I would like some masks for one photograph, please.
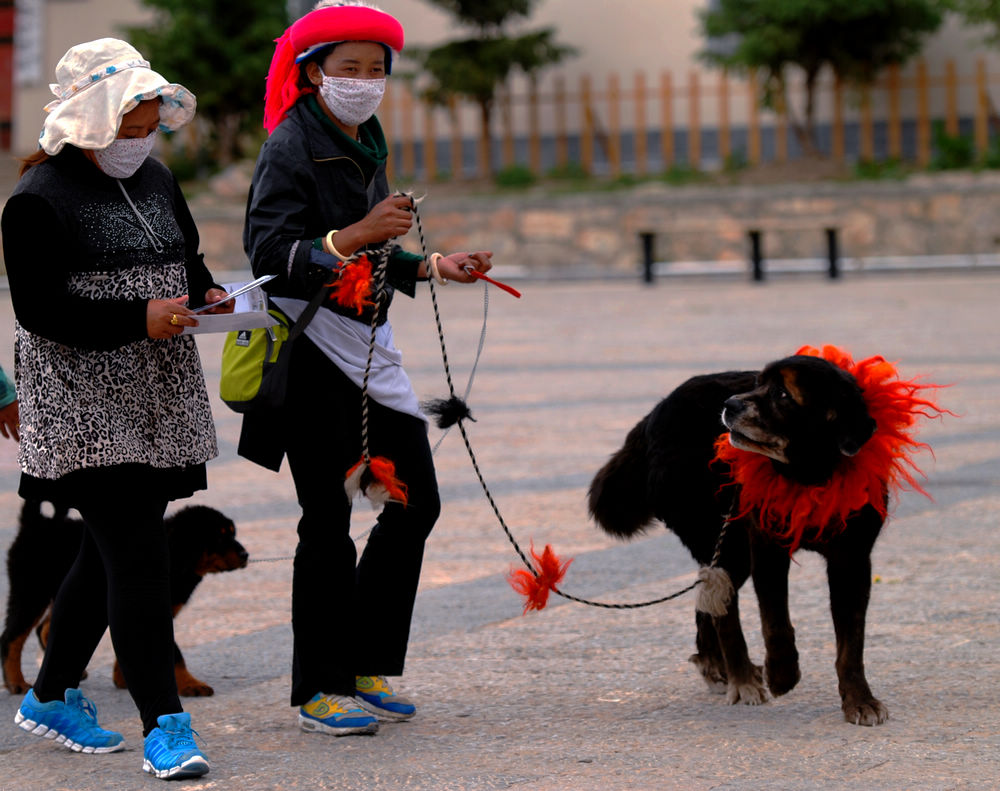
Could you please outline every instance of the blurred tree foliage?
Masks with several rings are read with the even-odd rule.
[[[957,12],[969,25],[983,26],[985,34],[985,41],[993,46],[1000,46],[1000,0],[941,0],[948,8]]]
[[[765,106],[786,111],[796,135],[807,151],[814,151],[814,107],[816,82],[824,67],[829,67],[844,82],[859,88],[871,83],[886,66],[901,64],[919,52],[926,37],[941,27],[948,0],[714,0],[700,15],[702,30],[708,41],[699,56],[709,64],[741,71],[759,71],[763,74]],[[795,118],[787,99],[786,67],[799,67],[805,74],[805,106],[802,119]],[[996,6],[1000,0],[967,0]]]
[[[255,145],[261,134],[266,75],[274,49],[273,42],[289,24],[285,3],[273,0],[141,0],[143,5],[154,10],[154,20],[147,26],[126,28],[127,39],[151,62],[152,67],[168,79],[182,84],[196,95],[198,102],[197,127],[202,133],[197,144],[200,151],[192,152],[197,159],[221,166],[256,151],[243,151],[248,132]]]
[[[491,140],[490,127],[497,93],[516,69],[533,78],[543,69],[575,53],[573,49],[555,42],[552,28],[521,32],[516,35],[508,35],[506,31],[516,20],[528,17],[537,0],[427,0],[455,17],[459,25],[474,30],[473,35],[430,48],[409,47],[405,54],[423,69],[418,82],[423,97],[434,103],[447,106],[453,97],[463,97],[476,103],[480,110],[481,131],[480,144],[482,155],[488,165]]]

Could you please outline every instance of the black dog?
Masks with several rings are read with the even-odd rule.
[[[837,648],[836,667],[845,720],[862,725],[882,724],[888,717],[887,707],[872,695],[863,668],[865,621],[872,579],[870,553],[884,523],[888,481],[883,479],[880,494],[845,516],[840,529],[829,530],[827,524],[811,524],[793,545],[764,526],[760,511],[739,508],[740,488],[732,483],[730,466],[716,457],[715,442],[727,429],[732,447],[769,457],[765,464],[785,480],[813,487],[829,482],[844,459],[858,453],[877,429],[856,379],[846,370],[818,356],[796,355],[770,364],[761,371],[730,372],[694,377],[677,388],[628,433],[624,445],[594,477],[589,492],[589,511],[601,528],[618,537],[635,536],[657,518],[674,531],[703,567],[711,564],[723,524],[727,523],[716,566],[728,572],[734,591],[716,616],[697,612],[697,652],[691,658],[711,687],[728,691],[728,702],[761,703],[767,699],[764,681],[774,696],[789,692],[800,679],[797,649],[788,610],[788,576],[791,552],[797,545],[825,556]],[[758,598],[766,655],[763,669],[750,661],[740,623],[737,592],[750,575]]]
[[[48,609],[63,579],[76,558],[83,533],[83,522],[67,516],[67,510],[57,508],[53,516],[43,516],[40,502],[24,502],[18,533],[8,551],[7,564],[9,587],[5,628],[0,638],[0,656],[5,687],[12,693],[24,693],[30,688],[22,673],[21,660],[24,643],[34,627],[43,648],[47,641]],[[188,601],[205,574],[239,569],[247,565],[248,553],[236,539],[234,523],[217,510],[206,506],[188,506],[165,519],[170,555],[171,600],[174,617]],[[212,687],[197,679],[187,670],[183,656],[175,643],[175,672],[179,694],[187,696],[206,696],[214,694]],[[118,687],[125,688],[124,679],[116,661],[112,677]]]

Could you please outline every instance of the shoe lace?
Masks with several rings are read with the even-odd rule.
[[[85,719],[89,721],[92,725],[97,726],[97,709],[96,704],[92,701],[85,697],[81,696],[73,705]]]
[[[197,748],[197,744],[194,737],[201,738],[200,734],[192,728],[182,728],[164,731],[166,738],[167,746],[171,749],[178,749]]]

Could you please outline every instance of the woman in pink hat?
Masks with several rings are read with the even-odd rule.
[[[16,723],[27,731],[89,754],[122,750],[123,736],[98,726],[95,706],[77,688],[86,666],[108,626],[119,663],[143,722],[144,770],[161,778],[194,777],[208,772],[208,763],[193,739],[189,715],[183,712],[175,683],[173,629],[164,516],[167,503],[206,487],[205,462],[217,455],[216,435],[198,352],[185,327],[198,325],[191,308],[218,302],[209,312],[231,312],[226,292],[214,283],[198,251],[199,237],[180,188],[168,168],[149,156],[160,130],[175,131],[193,118],[196,99],[180,85],[168,83],[126,42],[108,37],[72,47],[59,62],[37,153],[28,158],[2,216],[3,247],[16,323],[16,372],[20,402],[20,495],[29,500],[46,500],[77,508],[87,526],[81,549],[53,604],[49,642],[37,680],[18,709]]]
[[[396,348],[387,313],[394,291],[414,296],[417,280],[473,282],[470,270],[490,270],[491,252],[435,254],[429,260],[403,251],[393,240],[409,232],[412,221],[410,197],[390,193],[386,176],[387,145],[376,114],[395,55],[404,47],[403,29],[395,17],[362,3],[321,3],[286,30],[278,40],[267,81],[264,123],[270,134],[259,155],[248,200],[244,241],[255,275],[277,275],[269,285],[273,303],[295,320],[324,283],[358,277],[357,253],[376,261],[388,255],[385,290],[356,304],[326,298],[293,347],[286,403],[279,412],[245,415],[239,453],[275,471],[287,455],[301,509],[292,591],[293,655],[291,705],[299,707],[299,726],[307,732],[332,734],[375,733],[378,720],[404,720],[413,716],[417,707],[394,689],[386,677],[402,674],[425,542],[440,512],[440,502],[425,420]],[[367,384],[367,434],[373,458],[384,457],[394,465],[395,480],[385,485],[389,497],[359,559],[350,532],[351,501],[342,484],[362,453],[362,384]],[[372,366],[366,365],[373,324],[377,325]]]

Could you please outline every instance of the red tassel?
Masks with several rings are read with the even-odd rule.
[[[531,610],[542,610],[547,604],[549,591],[556,591],[557,584],[561,582],[572,560],[562,562],[547,543],[541,556],[537,554],[532,544],[530,552],[535,562],[534,570],[513,569],[508,576],[508,582],[514,590],[527,598],[524,608],[524,614]]]
[[[367,491],[371,486],[384,488],[388,500],[399,503],[406,507],[408,499],[407,486],[396,477],[394,462],[382,457],[372,457],[369,463],[369,467],[373,480],[372,484],[365,487]]]
[[[363,255],[344,266],[340,271],[340,276],[331,286],[330,298],[342,306],[354,308],[359,316],[366,307],[373,306],[374,302],[370,298],[372,290],[372,269],[370,260]]]
[[[369,498],[374,505],[382,505],[389,501],[401,503],[405,508],[408,501],[407,486],[396,477],[394,462],[383,457],[372,457],[367,464],[363,458],[349,470],[345,477],[345,489],[350,499],[360,492]]]

